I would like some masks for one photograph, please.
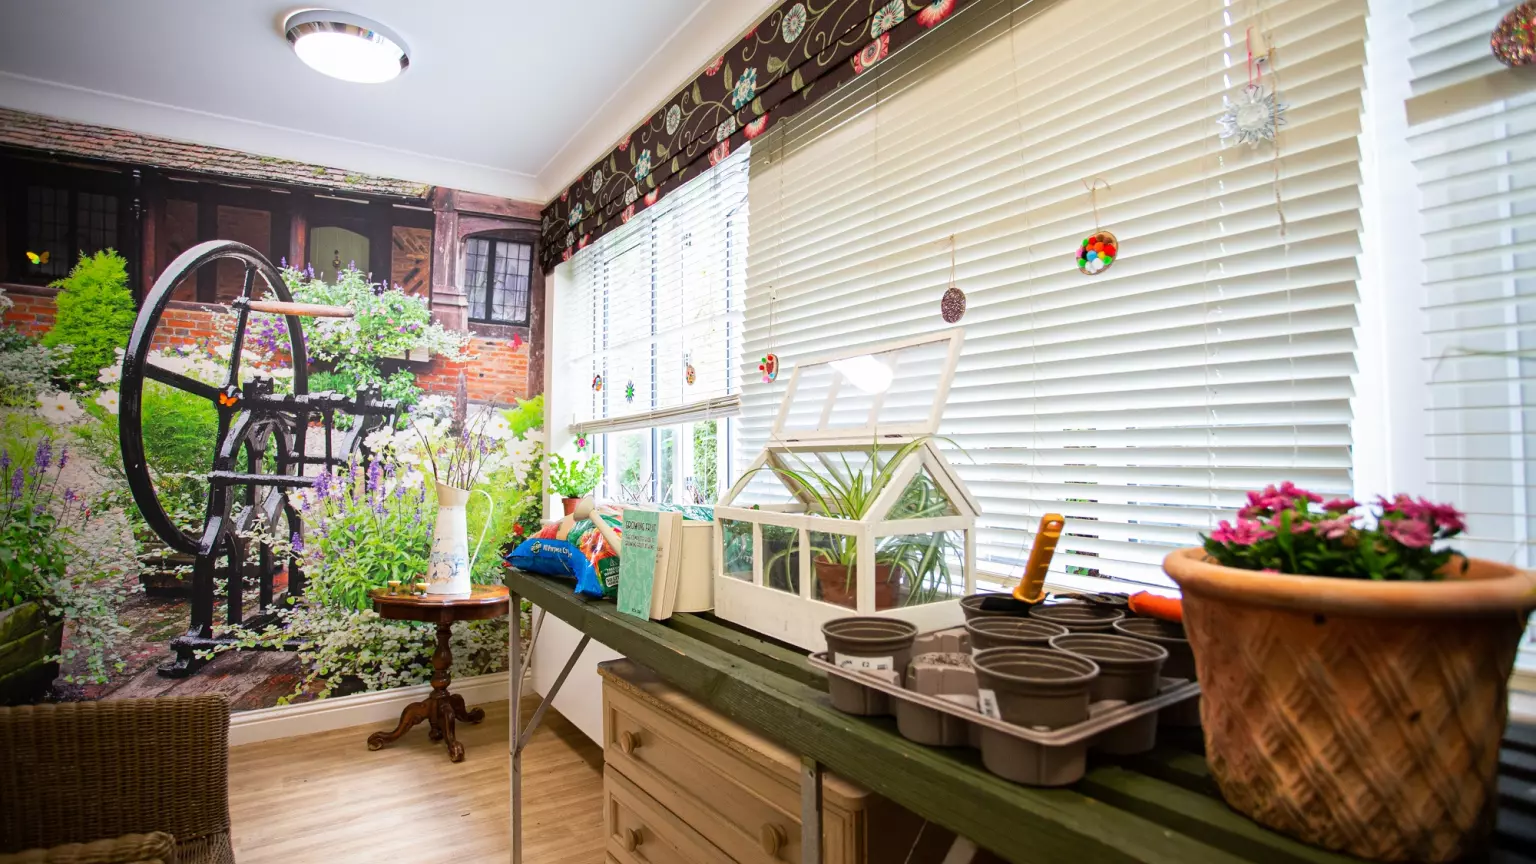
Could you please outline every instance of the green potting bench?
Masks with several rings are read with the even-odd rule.
[[[505,579],[515,605],[519,595],[580,631],[584,637],[552,689],[556,691],[590,637],[646,667],[686,694],[803,756],[803,863],[819,864],[819,776],[824,767],[1013,862],[1216,864],[1235,862],[1295,864],[1357,860],[1307,846],[1261,827],[1229,809],[1220,799],[1195,738],[1164,744],[1142,756],[1095,760],[1083,781],[1063,789],[1026,788],[988,773],[973,750],[926,747],[900,737],[891,718],[856,718],[830,708],[824,675],[810,668],[802,653],[764,640],[703,615],[679,614],[665,622],[650,622],[619,614],[613,602],[585,600],[572,594],[572,582],[509,570]],[[1512,726],[1501,754],[1501,813],[1491,863],[1536,862],[1536,727]],[[524,743],[544,711],[545,699],[525,730],[514,708],[512,743],[514,863],[520,850],[520,737]],[[522,665],[517,638],[512,638],[513,669]],[[522,676],[513,675],[514,707]]]

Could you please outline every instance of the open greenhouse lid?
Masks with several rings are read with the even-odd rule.
[[[903,339],[797,364],[793,370],[773,427],[771,444],[821,443],[869,446],[873,440],[892,441],[937,434],[963,343],[963,329],[955,329]]]

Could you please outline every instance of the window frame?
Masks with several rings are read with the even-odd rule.
[[[481,325],[524,327],[531,326],[534,293],[536,289],[536,281],[533,270],[536,266],[535,245],[531,239],[519,236],[508,236],[499,232],[485,232],[464,237],[460,245],[459,269],[463,279],[463,287],[466,306],[466,319],[470,324]],[[528,271],[526,277],[526,288],[521,319],[505,320],[491,317],[494,301],[493,279],[498,250],[503,246],[522,246],[528,249]],[[486,290],[482,308],[476,309],[470,294],[468,262],[469,258],[468,245],[472,241],[488,242],[486,265]]]
[[[5,178],[0,187],[0,197],[6,212],[4,245],[9,251],[4,264],[0,266],[0,280],[26,285],[46,285],[66,275],[77,259],[80,251],[79,242],[82,232],[78,223],[80,194],[95,194],[115,198],[117,202],[115,225],[116,242],[109,246],[131,263],[138,258],[138,250],[133,247],[132,195],[126,177],[113,170],[61,165],[17,157],[0,157],[0,176]],[[38,274],[24,259],[29,228],[28,189],[35,186],[64,190],[67,194],[69,222],[66,238],[67,260],[62,262],[63,272],[57,275]]]

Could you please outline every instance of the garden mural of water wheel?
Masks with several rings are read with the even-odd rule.
[[[318,473],[349,462],[369,432],[395,419],[398,404],[366,389],[353,400],[333,392],[309,393],[303,318],[351,318],[351,309],[294,302],[277,268],[254,248],[232,241],[208,241],[186,250],[167,267],[144,300],[123,360],[120,391],[119,440],[129,488],[146,525],[173,554],[191,556],[190,619],[186,632],[171,642],[177,658],[159,671],[177,678],[195,672],[210,651],[236,642],[228,627],[261,628],[276,620],[275,611],[303,593],[305,582],[298,558],[291,552],[279,563],[268,542],[241,540],[259,528],[261,537],[298,536],[304,526],[286,494],[291,489],[312,486]],[[183,530],[166,512],[147,462],[143,434],[143,398],[146,379],[206,399],[218,413],[217,440],[209,455],[207,507],[200,531]],[[223,259],[244,265],[241,293],[228,305],[235,320],[227,370],[220,383],[212,384],[151,362],[151,350],[175,289],[200,269]],[[242,372],[243,343],[252,312],[284,316],[293,371],[291,392],[278,392],[274,378]],[[248,580],[255,576],[257,608],[246,614]],[[335,433],[338,414],[356,418],[339,441]],[[217,628],[214,619],[220,587],[224,596],[224,629]],[[311,424],[318,426],[324,447],[310,447]],[[274,597],[275,578],[286,572],[286,592]]]

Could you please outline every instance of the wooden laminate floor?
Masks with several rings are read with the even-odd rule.
[[[487,719],[477,726],[458,724],[458,737],[467,750],[463,763],[449,763],[444,745],[429,743],[425,723],[382,751],[368,752],[364,739],[379,727],[361,727],[241,746],[231,750],[230,787],[234,847],[239,864],[475,864],[509,861],[508,703],[486,703]],[[602,750],[552,709],[524,752],[524,861],[533,864],[599,864],[603,863]],[[524,720],[532,713],[536,699],[524,700]]]

